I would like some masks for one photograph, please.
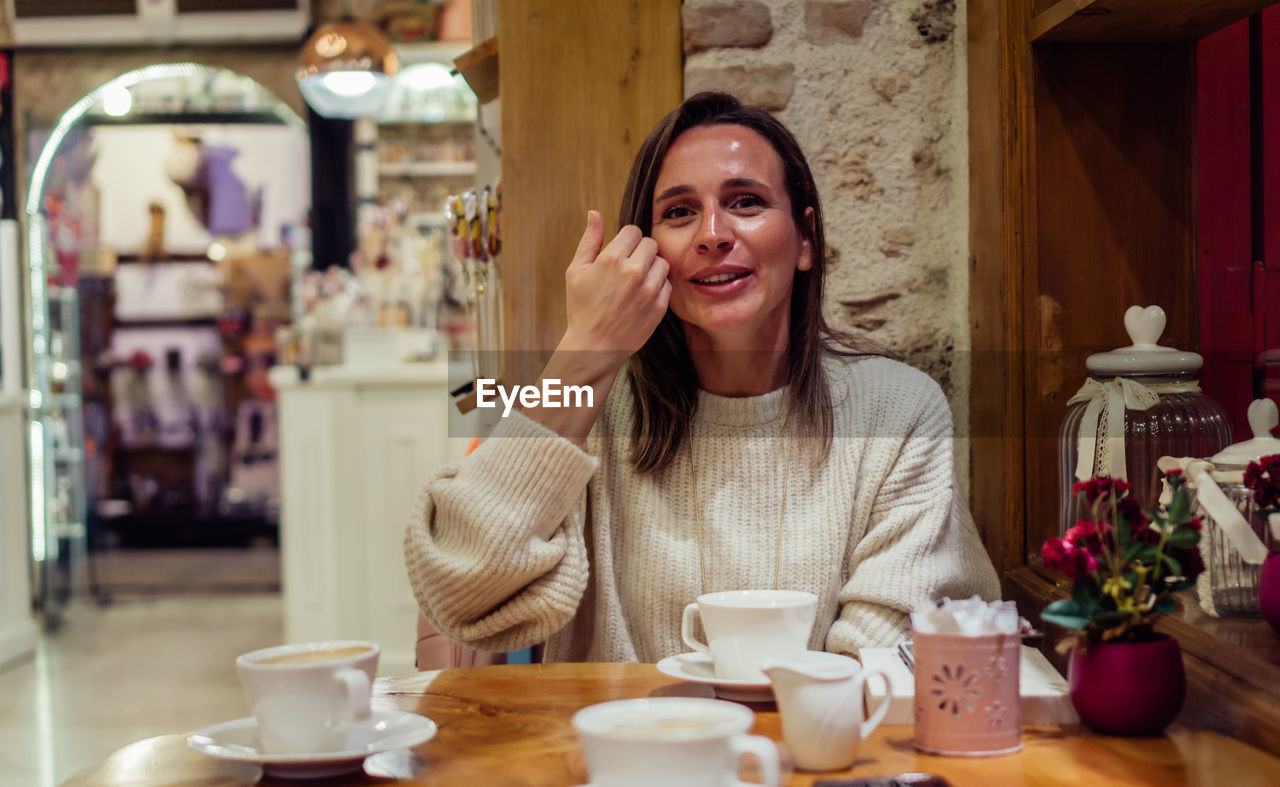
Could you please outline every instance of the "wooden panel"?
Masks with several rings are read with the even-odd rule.
[[[1028,544],[1037,544],[1057,531],[1058,480],[1057,432],[1069,399],[1085,379],[1085,359],[1090,353],[1129,344],[1122,319],[1127,306],[1158,304],[1167,312],[1169,322],[1160,344],[1195,350],[1197,330],[1193,236],[1194,46],[1181,44],[1134,46],[1052,46],[1035,48],[1037,259],[1031,267],[1035,279],[1024,288],[1029,332],[1027,342],[1034,342],[1026,388],[1027,406]]]
[[[970,323],[973,353],[973,388],[970,395],[972,509],[987,549],[999,571],[1021,564],[1024,552],[1023,448],[1024,418],[1021,299],[1031,212],[1029,145],[1034,119],[1031,109],[1030,48],[1021,33],[1026,21],[1024,4],[973,0],[968,4],[968,55],[970,154],[970,234]]]
[[[1242,20],[1200,41],[1197,45],[1197,234],[1199,309],[1201,350],[1205,358],[1202,388],[1225,408],[1237,435],[1247,434],[1246,408],[1252,396],[1253,320],[1250,305],[1252,257],[1250,61],[1250,20]]]
[[[1192,41],[1208,35],[1272,4],[1275,0],[1061,0],[1035,17],[1028,28],[1028,37],[1035,43],[1062,42],[1149,42]]]
[[[587,0],[531,0],[500,5],[499,36],[503,152],[505,339],[508,350],[554,350],[565,328],[563,273],[581,236],[588,208],[601,211],[607,228],[614,228],[625,179],[633,156],[652,125],[678,103],[682,96],[680,0],[604,4]]]

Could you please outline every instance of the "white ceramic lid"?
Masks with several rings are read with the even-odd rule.
[[[1275,402],[1269,399],[1259,399],[1252,402],[1247,410],[1248,420],[1254,438],[1228,446],[1210,459],[1217,469],[1223,469],[1228,466],[1241,469],[1262,457],[1280,453],[1280,439],[1271,436],[1270,431],[1280,423],[1280,413]]]
[[[1109,352],[1095,353],[1087,358],[1086,367],[1092,375],[1124,375],[1179,374],[1199,370],[1203,364],[1203,358],[1197,353],[1156,345],[1166,325],[1166,315],[1161,307],[1153,305],[1145,308],[1135,305],[1127,310],[1124,316],[1124,326],[1133,344]]]

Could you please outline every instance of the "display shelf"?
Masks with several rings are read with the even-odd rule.
[[[116,319],[113,324],[116,329],[146,328],[165,328],[218,327],[218,317],[188,317],[183,318],[131,319]]]
[[[377,125],[381,128],[387,128],[392,129],[397,126],[419,126],[425,124],[435,126],[457,126],[461,128],[468,129],[474,125],[475,121],[474,117],[449,117],[438,119],[407,117],[394,116],[377,119]]]
[[[166,112],[133,113],[118,117],[103,115],[85,115],[79,123],[85,126],[124,126],[147,125],[283,125],[287,121],[279,115],[271,112],[206,112],[176,111]]]
[[[393,47],[402,67],[431,62],[450,64],[469,49],[469,41],[431,41],[412,43],[395,43]]]
[[[1102,43],[1194,41],[1274,4],[1274,0],[1060,0],[1055,4],[1033,18],[1028,26],[1028,36],[1032,43]]]
[[[498,98],[499,94],[498,41],[497,37],[492,37],[455,58],[453,64],[469,85],[482,105]]]
[[[406,218],[407,223],[417,226],[445,226],[447,222],[447,218],[443,212],[417,212],[409,214]]]
[[[463,176],[474,175],[478,168],[474,161],[408,161],[404,162],[379,162],[379,175],[386,176],[431,177],[438,176]]]

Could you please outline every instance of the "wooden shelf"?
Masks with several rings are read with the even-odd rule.
[[[482,105],[498,98],[499,93],[498,46],[498,37],[492,37],[454,59],[454,64],[458,72],[463,76]]]
[[[1027,27],[1031,43],[1098,43],[1195,41],[1273,4],[1276,0],[1060,0],[1056,4],[1033,18]]]
[[[408,161],[406,162],[384,162],[379,164],[379,174],[386,176],[431,177],[434,176],[461,176],[474,175],[478,169],[475,161]]]
[[[1280,756],[1280,638],[1262,618],[1211,618],[1200,609],[1191,590],[1177,595],[1177,611],[1161,617],[1155,629],[1179,640],[1187,677],[1187,695],[1179,720],[1188,726],[1213,730],[1245,741]],[[1004,598],[1016,600],[1020,614],[1038,624],[1042,609],[1053,601],[1071,596],[1068,581],[1040,567],[1023,566],[1006,573],[1004,581]],[[1055,654],[1053,644],[1068,633],[1059,627],[1046,627],[1045,653],[1066,677],[1065,657]]]

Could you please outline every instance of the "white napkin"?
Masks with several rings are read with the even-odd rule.
[[[911,624],[914,631],[927,634],[944,634],[978,636],[994,634],[1018,634],[1024,625],[1017,612],[1016,603],[1012,601],[1000,601],[986,602],[976,595],[969,599],[957,600],[946,598],[940,603],[923,606],[911,613]]]

